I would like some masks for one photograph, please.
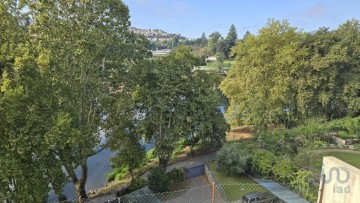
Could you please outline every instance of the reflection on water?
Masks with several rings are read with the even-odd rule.
[[[108,149],[104,149],[104,150],[97,154],[93,156],[88,158],[87,162],[88,166],[88,177],[87,182],[85,186],[86,191],[93,190],[103,187],[106,183],[106,175],[112,171],[110,159],[114,154]],[[71,181],[65,185],[63,189],[63,193],[67,196],[69,200],[77,198],[75,186]],[[103,144],[107,141],[104,133],[100,131],[101,140],[101,144]],[[153,146],[153,143],[145,143],[145,146],[146,151],[150,150]],[[81,173],[80,166],[76,170],[77,177],[80,177]],[[51,200],[57,197],[53,194],[50,194],[49,199]],[[141,139],[140,143],[144,145],[144,143]]]
[[[110,160],[111,154],[109,149],[105,149],[98,154],[88,158],[88,177],[87,182],[85,187],[87,191],[96,189],[102,187],[106,184],[106,174],[110,172],[111,172],[111,165]],[[63,189],[63,193],[70,199],[76,198],[76,191],[75,187],[73,183],[70,182],[65,185]],[[76,171],[77,176],[80,177],[81,173],[81,171],[79,167]]]
[[[225,114],[226,111],[224,106],[218,106],[218,108],[222,114]]]

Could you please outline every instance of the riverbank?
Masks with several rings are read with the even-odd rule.
[[[103,187],[96,190],[90,191],[88,193],[89,198],[91,199],[105,195],[114,194],[115,196],[115,192],[121,189],[122,188],[127,186],[131,179],[130,175],[126,175],[122,180],[116,180],[109,182]],[[194,155],[190,156],[190,148],[186,146],[182,152],[178,154],[173,156],[168,165],[173,165],[177,163],[186,161],[192,159],[196,157],[205,156],[214,152],[214,150],[206,149],[194,149]],[[158,159],[152,159],[144,166],[139,169],[135,170],[134,173],[137,176],[141,176],[153,168],[158,165]]]

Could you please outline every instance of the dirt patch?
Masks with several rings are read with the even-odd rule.
[[[231,141],[238,140],[242,138],[251,138],[255,131],[253,130],[248,126],[243,126],[239,127],[236,127],[232,129],[228,132],[226,137],[227,139],[227,141]]]

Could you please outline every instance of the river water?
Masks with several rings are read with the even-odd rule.
[[[86,191],[93,190],[103,187],[106,183],[106,175],[112,171],[110,159],[114,154],[108,149],[104,149],[99,153],[93,156],[88,158],[87,162],[88,166],[88,177],[87,182],[85,186]],[[69,200],[77,198],[75,185],[71,181],[65,185],[63,189],[63,193],[67,196]],[[146,143],[144,144],[146,152],[153,147],[153,143]],[[100,131],[101,143],[102,144],[106,142],[106,138],[104,133]],[[52,200],[58,199],[54,193],[49,194],[49,202],[53,202]],[[76,171],[77,176],[80,177],[81,173],[80,166]],[[139,141],[143,144],[145,142]]]
[[[106,183],[106,175],[112,171],[110,159],[113,155],[108,148],[93,156],[88,158],[87,162],[88,166],[88,177],[87,182],[85,187],[86,191],[93,190],[103,187]],[[77,198],[75,186],[70,182],[65,185],[63,189],[63,193],[67,196],[69,200]],[[106,141],[105,133],[100,132],[101,144],[105,143]],[[144,143],[146,152],[153,147],[153,143]],[[220,112],[224,114],[226,110],[225,110],[224,106],[218,106]],[[53,193],[48,196],[50,200],[56,199],[56,197]],[[80,166],[76,171],[77,176],[80,177],[81,173]],[[145,142],[140,141],[141,143]]]

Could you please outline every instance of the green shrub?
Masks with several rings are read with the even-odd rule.
[[[292,161],[292,160],[286,157],[281,157],[277,159],[273,167],[273,173],[276,179],[284,183],[288,183],[289,181],[293,179],[293,174],[296,170],[296,167]]]
[[[339,131],[338,134],[340,138],[345,139],[352,139],[356,137],[352,135],[351,135],[346,131]]]
[[[149,162],[155,159],[156,159],[156,157],[154,153],[155,148],[153,148],[149,150],[146,154],[145,158],[145,162]]]
[[[297,166],[301,166],[304,167],[309,168],[311,167],[315,156],[314,157],[314,152],[310,150],[306,149],[305,149],[301,151],[294,157],[294,162],[295,162]]]
[[[278,156],[291,155],[296,154],[297,151],[300,144],[296,141],[294,133],[288,131],[280,130],[275,130],[270,132],[268,131],[266,132],[264,131],[256,133],[253,140],[255,140],[257,145],[256,149],[264,149],[270,151],[276,155]]]
[[[250,156],[248,152],[245,150],[241,148],[241,144],[239,143],[229,143],[231,144],[227,144],[223,147],[221,149],[218,153],[216,158],[216,162],[218,166],[218,168],[222,171],[227,175],[232,175],[243,174],[248,169],[248,165]]]
[[[294,172],[294,176],[290,183],[290,186],[296,190],[298,192],[305,198],[311,202],[316,202],[317,194],[318,191],[316,186],[314,187],[311,182],[312,174],[310,171],[302,171],[300,170],[295,173]]]
[[[183,182],[185,177],[185,173],[183,169],[179,168],[175,168],[173,169],[169,172],[167,174],[169,181],[173,183],[173,184],[177,184]]]
[[[118,180],[120,180],[115,177],[117,177],[121,179],[123,177],[128,173],[128,171],[127,167],[123,167],[121,168],[117,168],[110,173],[109,172],[106,176],[106,180],[109,182],[110,181],[116,180],[114,179]],[[118,175],[119,174],[121,175]]]
[[[131,192],[135,191],[144,187],[148,185],[148,181],[144,179],[140,178],[135,178],[134,180],[133,178],[128,186],[128,190]]]
[[[270,176],[272,173],[272,169],[275,162],[275,155],[271,152],[267,150],[257,150],[252,157],[252,164],[253,170],[254,170],[265,176]]]
[[[309,147],[311,147],[309,148],[313,150],[320,149],[326,147],[327,143],[323,141],[319,140],[315,140],[311,142]]]
[[[123,179],[126,175],[126,173],[119,173],[115,175],[115,180],[118,181]]]
[[[149,184],[148,185],[150,189],[154,192],[155,192],[159,193],[168,191],[169,180],[167,175],[165,171],[161,167],[157,167],[153,169],[152,169],[149,174],[148,177]]]

